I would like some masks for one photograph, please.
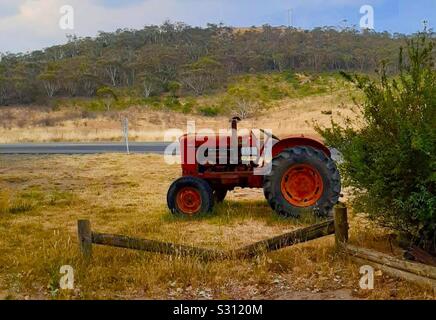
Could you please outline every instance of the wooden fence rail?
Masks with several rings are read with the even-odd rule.
[[[255,256],[263,252],[267,252],[280,249],[297,243],[301,243],[332,234],[334,233],[334,220],[332,219],[326,221],[293,231],[268,239],[260,241],[238,249],[226,251],[220,250],[202,248],[154,240],[142,239],[120,235],[99,233],[91,231],[91,223],[87,220],[78,220],[78,235],[81,252],[86,258],[90,258],[92,254],[92,244],[104,245],[108,246],[132,249],[172,255],[183,256],[194,256],[206,260],[211,260],[233,258],[247,258]]]
[[[225,256],[225,252],[221,251],[178,244],[153,240],[135,238],[121,235],[107,234],[98,233],[92,232],[92,243],[96,244],[144,251],[180,256],[195,256],[207,260],[212,260],[221,258]]]
[[[329,220],[303,228],[268,239],[257,242],[236,250],[231,255],[240,258],[257,256],[260,253],[268,252],[276,250],[299,243],[305,242],[329,235],[333,234],[335,232],[333,219],[329,219]]]

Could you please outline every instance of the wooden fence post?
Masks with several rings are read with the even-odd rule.
[[[335,236],[335,240],[336,246],[339,250],[348,240],[348,231],[349,225],[348,227],[347,212],[347,207],[343,204],[339,204],[335,206],[334,210],[334,214]]]
[[[89,220],[78,220],[78,234],[80,250],[82,254],[85,258],[90,258],[92,254],[92,236],[91,225]]]

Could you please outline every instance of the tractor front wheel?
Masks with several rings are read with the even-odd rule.
[[[264,194],[271,207],[279,214],[285,216],[298,217],[303,210],[313,210],[318,216],[327,216],[331,214],[333,206],[337,203],[340,195],[341,186],[339,173],[333,160],[320,150],[307,146],[303,146],[286,149],[272,160],[272,169],[269,175],[265,176],[264,183]]]
[[[199,214],[209,212],[212,210],[214,203],[213,191],[207,182],[195,177],[185,176],[187,177],[182,177],[173,182],[168,191],[167,196],[167,203],[169,208],[173,214],[180,214],[189,216],[193,216]]]

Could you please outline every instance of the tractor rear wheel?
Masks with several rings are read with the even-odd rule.
[[[214,189],[213,193],[215,202],[219,203],[223,202],[227,194],[228,190],[226,189]]]
[[[188,176],[180,178],[173,182],[168,191],[167,196],[167,203],[169,208],[173,214],[179,214],[191,216],[212,211],[214,203],[213,191],[207,182],[199,178]]]
[[[287,149],[286,149],[272,160],[272,168],[270,174],[265,176],[264,181],[264,194],[271,208],[281,215],[288,217],[298,217],[302,211],[312,210],[319,216],[327,216],[331,215],[333,206],[337,203],[339,198],[341,189],[340,176],[334,161],[330,158],[322,151],[308,146],[301,146]]]

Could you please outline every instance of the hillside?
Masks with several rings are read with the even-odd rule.
[[[339,122],[346,116],[355,117],[351,110],[353,104],[352,99],[358,95],[336,76],[325,75],[309,76],[298,74],[289,79],[287,74],[276,73],[269,74],[247,75],[236,79],[228,85],[227,90],[208,95],[181,97],[164,96],[148,99],[126,96],[111,101],[109,111],[105,108],[105,98],[67,99],[54,100],[50,105],[41,106],[33,105],[12,106],[0,108],[0,143],[67,141],[122,141],[121,119],[125,117],[129,118],[129,138],[133,141],[163,141],[165,130],[176,127],[185,131],[188,120],[195,120],[197,128],[210,128],[216,130],[229,127],[229,116],[238,115],[244,118],[240,128],[259,128],[272,129],[276,135],[304,134],[315,135],[313,120],[327,126],[332,118]]]
[[[176,92],[181,95],[200,95],[223,89],[232,78],[241,74],[290,71],[295,72],[334,72],[340,70],[352,70],[362,72],[373,72],[382,59],[391,62],[397,59],[398,48],[404,43],[405,36],[386,33],[366,32],[362,33],[353,29],[338,30],[331,27],[317,28],[309,31],[289,28],[274,28],[266,25],[261,28],[239,30],[224,26],[210,25],[206,28],[193,27],[180,23],[173,24],[168,22],[160,26],[147,26],[140,30],[118,30],[112,33],[102,32],[95,38],[70,36],[66,44],[24,54],[2,54],[0,65],[0,105],[25,104],[33,103],[44,104],[56,97],[94,97],[102,87],[109,87],[129,95],[145,98]]]

